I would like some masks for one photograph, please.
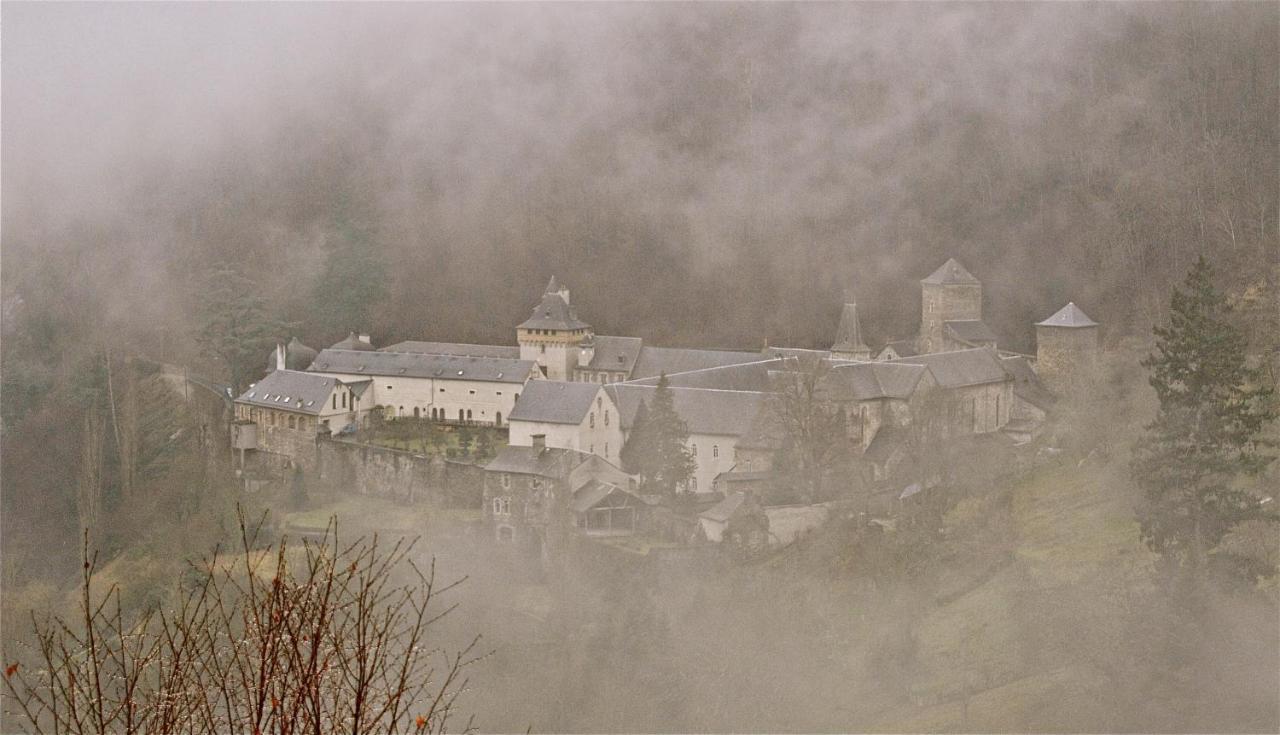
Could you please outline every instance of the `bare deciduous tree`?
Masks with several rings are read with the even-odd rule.
[[[250,528],[241,517],[240,547],[234,557],[215,554],[195,564],[172,604],[133,615],[126,612],[114,587],[101,597],[92,590],[96,561],[86,537],[79,609],[76,619],[33,620],[35,642],[28,658],[7,664],[8,714],[39,732],[94,733],[349,733],[436,732],[459,728],[451,722],[468,667],[477,661],[478,636],[460,650],[449,655],[429,641],[430,627],[457,606],[440,606],[439,597],[463,580],[440,585],[433,566],[423,572],[411,562],[412,541],[381,548],[376,537],[340,545],[334,521],[321,540],[296,547],[258,545],[258,527]]]

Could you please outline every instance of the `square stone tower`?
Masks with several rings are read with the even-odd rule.
[[[945,326],[947,321],[980,321],[982,317],[982,284],[961,265],[953,257],[921,282],[922,305],[921,310],[921,325],[917,348],[922,353],[946,351],[948,342],[945,335]]]
[[[569,290],[559,284],[553,275],[539,303],[535,308],[530,318],[517,326],[517,339],[520,349],[520,359],[536,362],[546,377],[552,380],[571,381],[579,359],[579,345],[585,340],[590,341],[592,334],[590,325],[578,319],[570,304]]]

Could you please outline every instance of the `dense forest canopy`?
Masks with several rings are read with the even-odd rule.
[[[7,9],[5,46],[4,297],[25,323],[54,318],[154,353],[190,358],[192,294],[202,271],[231,265],[253,278],[284,319],[301,325],[303,341],[319,346],[364,326],[380,341],[419,338],[508,342],[550,272],[562,277],[597,330],[669,343],[756,348],[764,341],[805,346],[829,342],[845,290],[857,295],[873,338],[902,337],[915,329],[915,281],[954,255],[986,283],[991,321],[1011,346],[1030,348],[1032,324],[1071,298],[1120,332],[1145,333],[1163,307],[1169,289],[1199,252],[1210,252],[1234,287],[1261,276],[1255,264],[1274,261],[1277,217],[1277,43],[1280,9],[1271,3],[1162,5],[804,5],[410,6],[354,9],[340,6]],[[330,254],[344,252],[354,233],[378,258],[387,308],[371,309],[365,325],[326,322],[314,296]]]

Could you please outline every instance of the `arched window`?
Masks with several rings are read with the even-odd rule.
[[[414,418],[420,418],[420,408],[416,406],[415,406],[413,410]]]
[[[698,455],[698,448],[696,444],[691,444],[691,456],[696,458]]]
[[[472,410],[467,408],[466,415],[467,420],[471,420],[472,416]]]
[[[594,411],[589,413],[589,428],[595,428],[595,415]]]
[[[713,458],[718,458],[719,454],[718,445],[713,445]]]
[[[604,425],[609,427],[610,421],[609,411],[606,409],[604,412]]]
[[[461,421],[465,420],[465,413],[463,409],[459,409],[458,412],[458,420]]]
[[[499,427],[502,423],[502,415],[500,411],[496,412],[495,419],[495,425]]]
[[[289,428],[296,428],[296,420],[294,416],[290,415],[288,418],[288,424]]]

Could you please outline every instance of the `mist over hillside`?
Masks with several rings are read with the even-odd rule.
[[[1155,326],[1169,323],[1170,294],[1203,255],[1230,305],[1251,367],[1280,364],[1280,3],[1255,3],[42,3],[0,5],[0,260],[0,439],[5,647],[30,613],[73,608],[85,542],[102,551],[101,583],[120,583],[129,610],[169,603],[171,582],[190,579],[182,561],[237,538],[236,507],[319,527],[332,511],[352,533],[423,533],[418,560],[468,580],[440,639],[458,647],[479,631],[489,651],[464,699],[484,731],[1269,731],[1280,723],[1275,526],[1248,525],[1226,544],[1262,572],[1206,595],[1198,612],[1213,636],[1187,635],[1164,604],[1164,573],[1135,516],[1143,501],[1129,456],[1159,403],[1143,366]],[[848,300],[869,349],[918,334],[922,280],[953,256],[982,283],[980,312],[1007,352],[1034,353],[1036,324],[1072,301],[1101,325],[1101,367],[1086,399],[1049,408],[1045,433],[1016,456],[967,455],[952,494],[910,521],[841,516],[770,558],[668,566],[632,549],[610,549],[552,585],[461,530],[479,512],[400,504],[315,485],[310,507],[290,495],[303,483],[248,493],[226,430],[234,411],[225,386],[261,380],[271,344],[294,337],[318,350],[363,331],[377,348],[408,340],[510,346],[553,274],[596,334],[641,337],[647,346],[758,350],[765,346],[829,349]],[[211,304],[228,292],[264,325],[241,376],[202,339]],[[417,434],[417,412],[388,452],[471,452],[471,436]],[[1275,467],[1237,486],[1272,501]]]
[[[1017,346],[1029,347],[1030,324],[1072,298],[1121,331],[1145,332],[1170,285],[1196,252],[1214,252],[1247,279],[1245,264],[1274,259],[1276,223],[1276,7],[1265,4],[1143,5],[723,5],[702,6],[348,6],[10,7],[4,69],[6,296],[21,294],[37,268],[84,269],[75,289],[101,305],[114,331],[145,342],[160,328],[181,336],[193,274],[214,263],[235,262],[316,344],[365,326],[385,342],[406,338],[505,341],[550,272],[561,276],[603,330],[673,344],[826,346],[845,291],[856,295],[877,340],[911,333],[916,315],[912,284],[948,256],[957,256],[987,283],[995,327]],[[388,304],[369,325],[308,324],[308,298],[339,217],[358,222],[391,269]]]

